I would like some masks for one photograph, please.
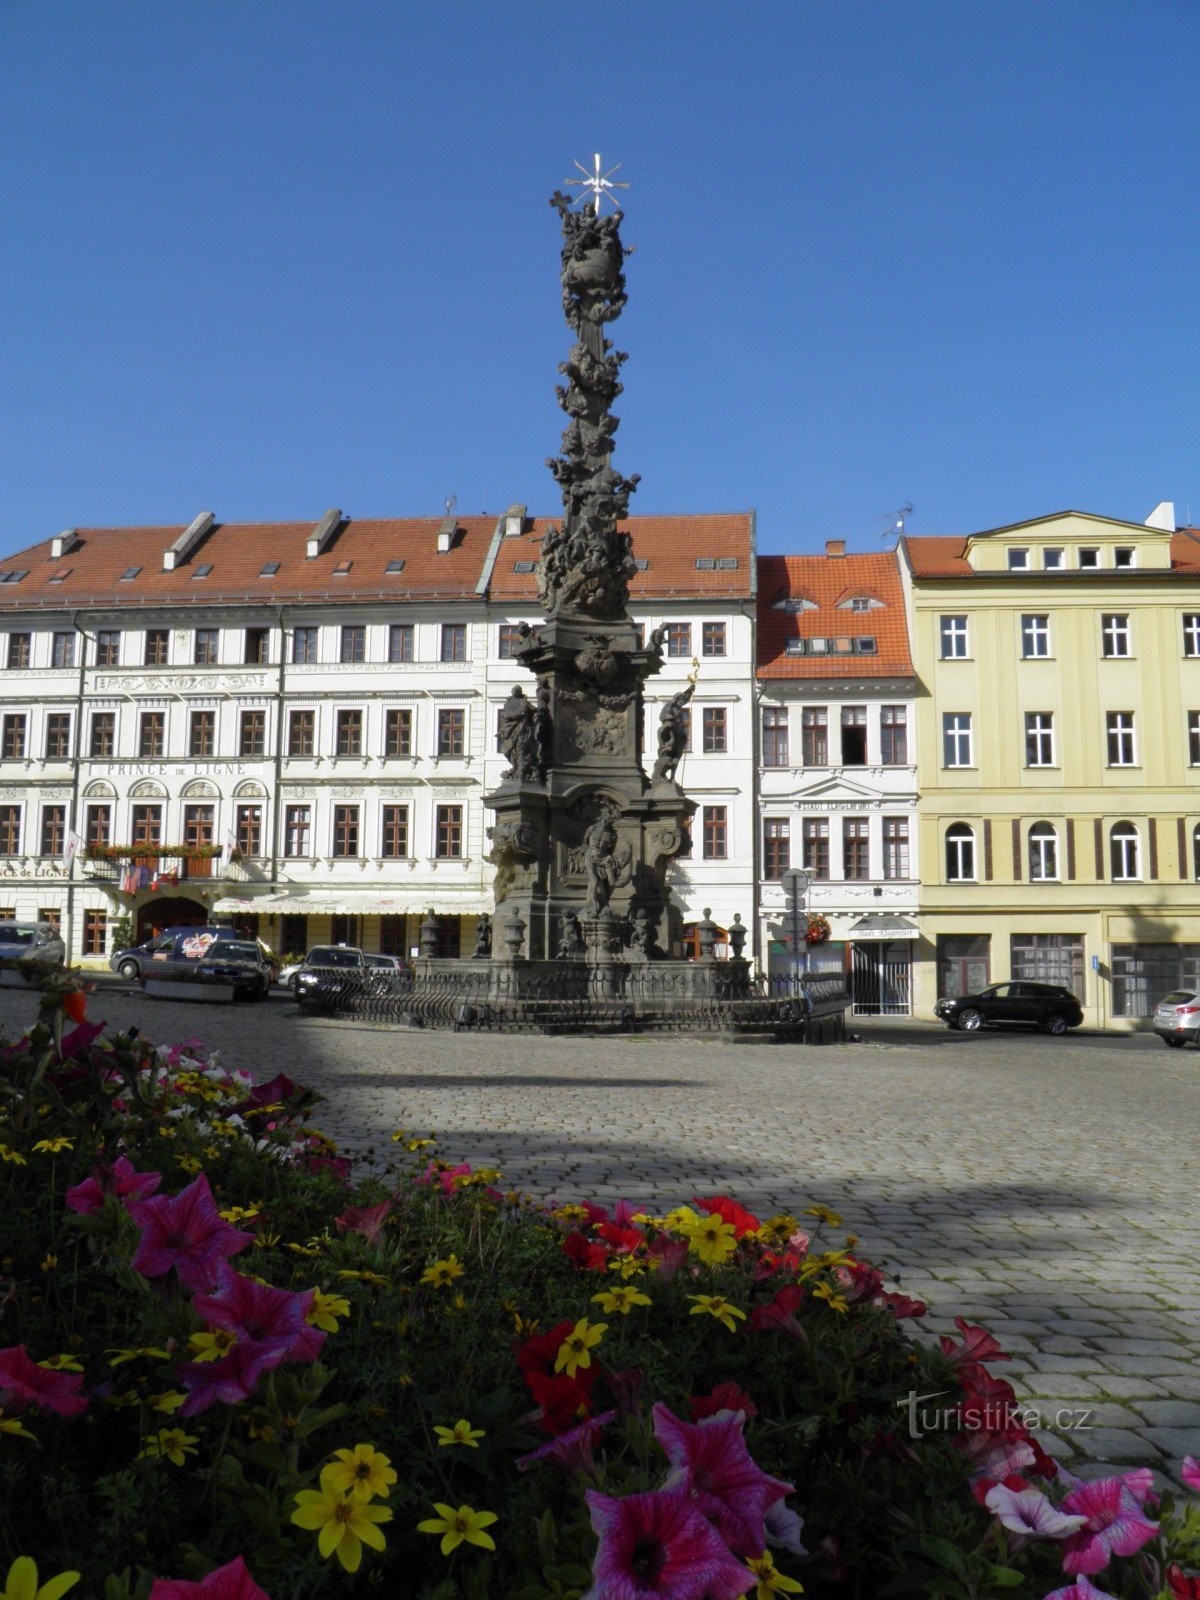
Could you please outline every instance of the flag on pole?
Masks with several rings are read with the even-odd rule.
[[[78,835],[73,829],[69,829],[66,838],[65,861],[69,869],[76,855],[80,841]]]
[[[237,847],[236,837],[231,829],[226,830],[225,841],[220,860],[222,871],[229,866],[233,854]]]

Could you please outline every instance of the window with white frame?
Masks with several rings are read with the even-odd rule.
[[[1028,548],[1014,548],[1007,550],[1007,566],[1010,571],[1024,571],[1029,569],[1030,563],[1029,557],[1030,553]]]
[[[948,768],[970,767],[972,763],[972,719],[970,713],[945,713],[942,718],[943,728],[943,765]]]
[[[1128,614],[1101,614],[1102,653],[1105,659],[1124,658],[1131,656],[1131,635]]]
[[[1078,551],[1078,564],[1080,569],[1087,570],[1099,569],[1100,564],[1100,553],[1098,548],[1092,547],[1081,547]]]
[[[1056,827],[1046,822],[1037,822],[1029,828],[1028,843],[1029,879],[1034,882],[1056,881],[1059,877],[1058,866],[1058,841]]]
[[[1136,547],[1114,547],[1114,566],[1119,569],[1133,568],[1136,564]]]
[[[1200,711],[1191,711],[1188,715],[1188,735],[1189,761],[1192,766],[1200,766]]]
[[[1106,713],[1107,754],[1109,766],[1114,767],[1136,765],[1134,715],[1133,711],[1111,711]]]
[[[1025,729],[1025,758],[1027,767],[1052,767],[1054,761],[1053,714],[1046,712],[1027,712],[1024,717]]]
[[[1196,825],[1192,833],[1192,864],[1193,876],[1196,881],[1200,881],[1200,825]]]
[[[1186,613],[1182,617],[1184,656],[1190,658],[1200,657],[1200,613]]]
[[[1063,568],[1064,562],[1064,549],[1060,547],[1046,547],[1043,551],[1042,563],[1044,570],[1059,570]]]
[[[940,639],[942,659],[965,659],[968,655],[968,620],[965,614],[945,614],[940,617]]]
[[[1140,841],[1137,827],[1132,822],[1124,821],[1113,825],[1110,834],[1110,856],[1111,878],[1115,882],[1140,880]]]
[[[1048,614],[1024,614],[1021,618],[1021,641],[1022,657],[1026,659],[1041,659],[1050,657],[1050,635]]]
[[[883,876],[885,880],[907,879],[909,875],[909,823],[907,817],[886,816],[882,818]]]
[[[974,881],[976,876],[975,859],[975,841],[973,829],[965,823],[955,823],[948,828],[945,835],[946,877],[948,882],[959,882]]]

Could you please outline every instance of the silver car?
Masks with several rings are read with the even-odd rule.
[[[60,967],[65,964],[65,946],[59,934],[49,923],[0,922],[0,960],[15,960]]]
[[[1152,1022],[1153,1030],[1170,1047],[1179,1048],[1190,1042],[1195,1044],[1200,1034],[1200,992],[1188,990],[1179,990],[1165,994],[1155,1008]]]

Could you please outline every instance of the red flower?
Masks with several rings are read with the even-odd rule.
[[[647,1246],[647,1255],[658,1262],[657,1278],[662,1282],[669,1282],[686,1261],[689,1253],[689,1246],[687,1240],[673,1240],[663,1235],[659,1235]]]
[[[583,1208],[587,1214],[587,1224],[591,1227],[596,1227],[610,1220],[607,1208],[586,1200],[583,1204]]]
[[[147,1198],[155,1193],[161,1184],[161,1173],[138,1173],[126,1156],[120,1156],[112,1165],[98,1165],[93,1167],[92,1176],[66,1191],[65,1202],[68,1208],[82,1215],[90,1215],[101,1209],[109,1195],[121,1200],[131,1195],[137,1198]]]
[[[867,1263],[851,1259],[836,1269],[836,1275],[844,1298],[852,1305],[875,1300],[882,1289],[882,1274]]]
[[[515,1347],[517,1365],[524,1373],[537,1372],[548,1374],[553,1372],[556,1357],[564,1339],[573,1330],[574,1322],[567,1318],[544,1333],[532,1336],[522,1345]]]
[[[32,1361],[27,1354],[24,1344],[0,1350],[0,1409],[10,1415],[22,1411],[31,1405],[50,1410],[67,1417],[76,1416],[87,1408],[88,1400],[80,1391],[83,1383],[83,1375],[52,1371]]]
[[[795,1315],[804,1295],[804,1290],[796,1284],[789,1284],[781,1288],[770,1302],[757,1307],[751,1312],[747,1326],[754,1331],[763,1331],[775,1329],[787,1332],[794,1337],[805,1338]]]
[[[199,1583],[186,1580],[154,1579],[148,1600],[271,1600],[265,1591],[250,1577],[242,1557],[238,1556],[225,1565],[210,1572]]]
[[[600,1238],[610,1245],[616,1254],[634,1254],[645,1242],[645,1237],[642,1231],[635,1227],[622,1227],[613,1222],[604,1222],[596,1230]]]
[[[206,1174],[201,1174],[176,1196],[157,1195],[152,1198],[129,1202],[127,1208],[143,1233],[131,1266],[148,1278],[160,1277],[176,1267],[181,1281],[193,1289],[205,1291],[215,1282],[218,1263],[252,1244],[255,1235],[234,1229],[219,1216]]]
[[[376,1244],[382,1232],[385,1220],[391,1209],[391,1200],[385,1200],[374,1207],[349,1207],[335,1219],[335,1225],[340,1233],[351,1231],[361,1234],[371,1244]]]
[[[749,1233],[756,1232],[761,1226],[760,1220],[728,1196],[716,1196],[706,1199],[694,1196],[694,1203],[710,1215],[717,1215],[734,1228],[735,1238],[740,1239]]]
[[[961,1316],[955,1318],[955,1324],[963,1336],[963,1343],[959,1345],[947,1335],[940,1336],[939,1342],[943,1353],[952,1366],[958,1368],[990,1361],[1012,1359],[1001,1348],[993,1336],[980,1326],[972,1326]]]
[[[688,1403],[692,1422],[696,1423],[723,1410],[741,1411],[748,1419],[758,1415],[758,1410],[751,1398],[732,1381],[727,1381],[715,1386],[708,1396],[691,1396]]]
[[[922,1317],[927,1313],[927,1305],[922,1301],[898,1292],[884,1292],[879,1298],[878,1303],[890,1310],[897,1319]]]
[[[62,1009],[67,1018],[72,1022],[78,1025],[84,1022],[86,1017],[86,996],[80,989],[64,994],[62,1001]]]
[[[588,1240],[583,1233],[576,1230],[567,1236],[562,1245],[562,1251],[575,1265],[579,1270],[604,1271],[609,1253],[606,1244]]]
[[[1200,1576],[1187,1576],[1177,1563],[1172,1563],[1167,1569],[1165,1576],[1173,1600],[1200,1600]]]
[[[578,1369],[574,1378],[564,1374],[546,1374],[531,1371],[526,1374],[526,1384],[542,1412],[540,1423],[542,1430],[552,1435],[559,1435],[569,1430],[589,1414],[591,1403],[591,1388],[596,1370],[595,1366],[587,1369]]]

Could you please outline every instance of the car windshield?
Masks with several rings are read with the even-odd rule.
[[[333,967],[360,967],[363,963],[363,957],[359,951],[339,948],[319,948],[311,951],[308,957],[308,964]]]
[[[35,941],[35,930],[31,928],[8,925],[0,927],[0,945],[17,946],[32,946]]]
[[[248,943],[225,942],[220,945],[215,953],[222,959],[234,958],[257,961],[260,953],[257,945]]]
[[[1159,1003],[1161,1005],[1179,1005],[1193,1001],[1196,997],[1195,993],[1190,991],[1173,991],[1163,996]]]

